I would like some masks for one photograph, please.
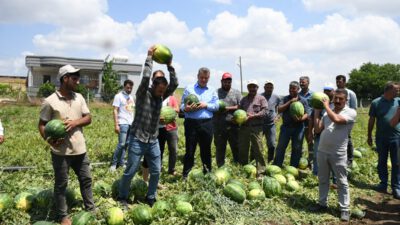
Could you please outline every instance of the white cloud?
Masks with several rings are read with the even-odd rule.
[[[175,15],[170,12],[157,12],[148,15],[141,23],[137,25],[137,33],[142,39],[145,46],[150,46],[151,44],[160,43],[164,44],[170,47],[179,48],[185,48],[190,47],[194,45],[202,44],[205,40],[204,36],[204,32],[201,28],[197,27],[190,30],[184,21],[181,21],[176,18]]]
[[[28,55],[33,55],[33,53],[29,52],[22,52],[20,56],[3,59],[0,59],[0,75],[19,76],[26,76],[27,71],[25,65],[25,57]]]
[[[308,10],[317,11],[331,11],[329,12],[339,11],[344,14],[349,15],[357,15],[374,14],[388,16],[400,16],[400,1],[396,0],[343,0],[302,0],[304,5]]]
[[[232,0],[213,0],[216,2],[222,4],[228,5],[232,4]]]

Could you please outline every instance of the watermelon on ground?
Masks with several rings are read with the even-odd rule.
[[[286,173],[285,176],[286,180],[289,181],[296,180],[296,179],[292,174],[288,173]]]
[[[255,189],[251,190],[248,194],[248,199],[251,200],[264,200],[266,197],[265,192],[261,189]]]
[[[172,202],[175,204],[180,201],[189,202],[190,202],[191,197],[190,196],[189,194],[185,193],[179,193],[181,194],[174,195],[172,198]]]
[[[264,177],[263,180],[263,189],[267,197],[271,197],[275,196],[280,195],[282,191],[280,183],[275,179],[271,177]]]
[[[298,101],[294,102],[290,104],[289,112],[292,117],[296,117],[299,118],[303,116],[305,112],[304,107],[302,103]]]
[[[156,48],[152,57],[153,60],[160,64],[166,64],[172,60],[172,54],[169,48],[164,45],[160,44],[158,44],[154,46]]]
[[[94,222],[94,215],[91,213],[86,211],[82,211],[72,217],[72,225],[83,225],[90,224],[93,220]]]
[[[152,220],[151,208],[149,206],[145,205],[138,205],[133,209],[131,213],[134,224],[145,225],[151,224]]]
[[[147,184],[143,179],[135,178],[131,183],[131,191],[136,199],[145,199],[148,189]]]
[[[307,169],[308,165],[308,161],[307,158],[303,157],[302,156],[299,162],[299,168],[303,170]]]
[[[235,184],[239,186],[244,190],[246,190],[246,185],[245,185],[240,181],[236,179],[230,179],[227,184],[232,184],[230,183]]]
[[[112,193],[112,188],[109,184],[102,180],[99,180],[95,182],[93,186],[93,190],[94,194],[105,197]]]
[[[366,213],[362,210],[358,208],[355,208],[351,210],[351,216],[354,217],[358,219],[360,219],[364,218]]]
[[[28,192],[23,192],[19,194],[14,198],[15,207],[18,209],[26,212],[26,211],[30,210],[34,201],[34,195]]]
[[[12,198],[9,194],[5,193],[1,193],[0,196],[0,213],[6,209],[12,206]]]
[[[279,166],[273,165],[268,165],[266,168],[266,174],[270,176],[272,176],[276,174],[280,174],[281,172],[281,168]]]
[[[67,130],[66,132],[65,126],[62,120],[56,119],[54,119],[46,123],[44,130],[45,136],[45,138],[48,138],[56,140],[61,138],[65,138],[66,134],[67,136]]]
[[[274,178],[278,181],[281,186],[284,186],[287,182],[287,181],[284,175],[280,174],[276,174],[272,176],[274,177],[272,178]]]
[[[50,208],[53,203],[53,199],[54,193],[52,189],[45,189],[47,190],[43,190],[36,195],[35,200],[35,205],[40,208],[47,209],[45,208]]]
[[[233,120],[236,124],[240,125],[244,124],[247,120],[247,115],[246,111],[245,111],[241,109],[238,109],[234,111],[233,116]]]
[[[292,166],[285,166],[284,170],[288,173],[293,175],[295,178],[299,177],[299,173],[298,169]]]
[[[123,225],[124,223],[124,214],[122,210],[120,208],[116,207],[113,207],[107,210],[107,216],[106,220],[108,225]]]
[[[179,201],[175,204],[175,208],[179,215],[183,215],[182,216],[190,214],[193,210],[193,209],[192,205],[188,202],[183,201]]]
[[[170,210],[170,204],[166,201],[160,200],[156,202],[155,202],[152,208],[152,214],[154,218],[163,218]]]
[[[254,165],[250,164],[248,164],[243,167],[243,168],[248,178],[256,178],[257,173],[257,169]]]
[[[165,124],[168,124],[175,121],[177,114],[177,112],[172,107],[168,106],[164,106],[161,108],[160,117],[162,117],[164,120]]]
[[[296,191],[300,189],[300,186],[297,181],[293,180],[292,180],[288,182],[287,181],[286,188],[287,190],[292,191]]]
[[[310,104],[313,108],[318,109],[322,109],[324,108],[322,100],[324,98],[328,100],[329,102],[329,98],[325,93],[321,92],[314,92],[311,96],[310,100]]]
[[[238,203],[243,203],[243,202],[246,198],[246,193],[239,185],[232,183],[226,185],[223,190],[223,194],[227,197],[234,201]]]
[[[218,168],[214,173],[214,178],[217,185],[224,185],[230,178],[230,174],[227,172],[228,171],[222,168]]]
[[[188,175],[188,179],[191,181],[198,181],[204,179],[204,175],[202,169],[195,168],[197,169],[192,169],[189,173]]]
[[[253,181],[248,184],[248,188],[246,188],[250,191],[254,189],[261,189],[261,185],[256,181]]]

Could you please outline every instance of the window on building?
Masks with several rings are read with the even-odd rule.
[[[51,76],[49,75],[43,75],[43,83],[49,82],[50,84],[51,82]]]
[[[120,85],[123,86],[124,81],[128,79],[128,75],[125,73],[119,73],[118,76],[119,74],[120,81]]]

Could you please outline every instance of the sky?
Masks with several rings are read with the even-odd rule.
[[[310,90],[320,91],[327,82],[335,83],[335,75],[341,74],[348,75],[352,69],[358,68],[364,63],[370,62],[379,64],[400,62],[400,1],[396,0],[206,0],[154,0],[150,1],[126,0],[0,0],[0,75],[26,76],[25,55],[40,55],[103,59],[109,54],[114,57],[127,57],[130,63],[143,64],[149,47],[154,44],[163,44],[169,47],[174,55],[173,64],[177,72],[180,88],[197,82],[197,72],[200,67],[208,67],[211,71],[209,85],[218,89],[223,72],[230,72],[233,76],[233,88],[240,90],[240,76],[239,57],[241,57],[243,88],[246,91],[246,80],[256,79],[260,85],[259,94],[266,80],[273,80],[275,84],[275,93],[282,95],[288,94],[289,81],[298,80],[300,76],[310,76]],[[156,64],[153,68],[166,70],[165,65]]]

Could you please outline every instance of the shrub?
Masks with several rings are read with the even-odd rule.
[[[50,95],[55,92],[56,89],[54,84],[53,84],[49,82],[45,82],[47,83],[43,83],[39,88],[38,94],[37,92],[38,97],[44,97],[44,98],[49,96]]]

